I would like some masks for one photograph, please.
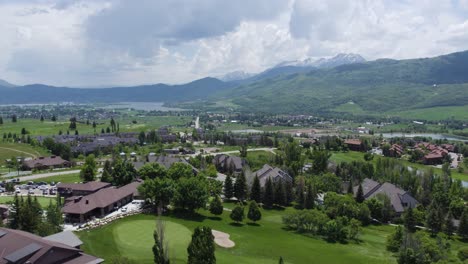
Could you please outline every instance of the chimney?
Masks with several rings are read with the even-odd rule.
[[[88,204],[89,204],[89,200],[86,200],[85,203]]]

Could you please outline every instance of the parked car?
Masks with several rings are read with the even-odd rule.
[[[28,192],[28,194],[33,195],[34,195],[34,190],[30,189]]]

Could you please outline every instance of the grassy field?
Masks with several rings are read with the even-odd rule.
[[[283,211],[278,210],[262,211],[263,218],[258,225],[245,224],[241,226],[232,225],[227,212],[223,213],[221,219],[213,218],[205,211],[201,209],[199,217],[186,218],[174,215],[162,217],[166,224],[166,236],[169,241],[169,248],[172,263],[186,263],[186,249],[191,237],[192,230],[198,226],[208,226],[213,229],[229,233],[236,246],[231,249],[216,248],[216,256],[218,263],[276,263],[281,255],[287,263],[309,263],[313,259],[315,263],[395,263],[395,259],[385,250],[385,238],[394,228],[387,226],[373,226],[364,228],[362,234],[360,243],[338,244],[328,243],[321,239],[307,236],[284,230],[281,219],[282,215],[292,212],[294,209],[288,208]],[[152,235],[155,225],[155,215],[137,215],[120,220],[101,228],[90,231],[78,232],[79,237],[85,243],[82,247],[86,252],[109,260],[118,255],[129,257],[137,263],[153,263],[151,248],[154,242]]]
[[[273,163],[275,156],[273,153],[266,151],[251,151],[247,152],[247,157],[246,159],[252,171],[256,171],[263,167],[263,165]],[[232,155],[238,156],[241,154],[234,154]]]
[[[0,142],[0,165],[5,163],[5,159],[10,159],[13,157],[21,156],[24,157],[30,157],[34,158],[43,155],[48,155],[47,151],[39,147],[33,147],[30,145],[26,144],[10,143]]]
[[[187,116],[134,116],[124,118],[120,117],[116,118],[116,122],[119,122],[120,132],[139,132],[158,128],[162,126],[173,126],[182,130],[194,118]],[[61,130],[64,134],[68,129],[70,122],[66,120],[59,120],[55,122],[48,120],[42,122],[36,119],[19,119],[16,123],[6,120],[4,124],[0,126],[0,135],[3,136],[3,133],[15,133],[20,136],[22,128],[25,128],[32,136],[41,135],[57,135]],[[77,129],[80,134],[93,134],[94,132],[92,125],[77,123]],[[109,125],[109,120],[98,120],[97,123],[96,132],[100,133],[102,129],[106,129]],[[91,124],[94,120],[90,120]],[[132,122],[136,120],[136,124]],[[74,131],[70,131],[70,133],[74,133]]]
[[[45,182],[49,183],[53,181],[56,183],[58,182],[65,183],[71,183],[82,182],[81,178],[80,178],[78,173],[76,174],[69,174],[54,176],[43,178],[39,178],[41,179],[34,180],[34,182]]]
[[[364,161],[364,153],[360,152],[351,151],[347,152],[334,152],[330,158],[330,160],[338,163],[345,162],[350,162],[354,160],[363,161]],[[452,178],[462,180],[464,181],[468,181],[468,174],[466,173],[461,173],[456,170],[457,169],[453,169],[452,168],[451,173]],[[416,163],[412,163],[408,161],[404,160],[399,160],[402,162],[406,165],[416,169],[429,169],[431,166]],[[435,173],[441,175],[443,171],[439,168],[435,168],[433,167]],[[376,161],[376,160],[377,157],[373,159],[374,165]]]
[[[463,106],[458,106],[440,107],[436,107],[420,109],[410,110],[400,112],[390,113],[388,114],[392,115],[399,116],[403,118],[410,119],[433,120],[444,120],[448,119],[463,120],[468,120],[468,105]]]
[[[49,205],[49,204],[51,200],[54,204],[56,200],[56,198],[55,197],[51,198],[47,197],[37,197],[38,201],[43,208]],[[12,196],[0,196],[0,204],[6,204],[13,201],[14,197]],[[23,198],[26,199],[26,197]]]

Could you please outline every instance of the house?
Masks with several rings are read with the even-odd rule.
[[[99,191],[100,189],[107,188],[111,186],[111,183],[102,182],[98,181],[90,181],[92,182],[80,183],[61,183],[57,185],[57,191],[62,197],[79,196],[84,196]]]
[[[182,163],[187,164],[192,167],[194,174],[198,174],[198,170],[185,160],[184,158],[176,156],[169,155],[167,156],[159,155],[161,156],[148,155],[147,157],[147,161],[151,163],[157,163],[168,169],[175,163]]]
[[[366,177],[361,184],[365,200],[367,200],[375,197],[379,194],[383,194],[389,197],[392,206],[397,216],[402,214],[406,208],[415,208],[419,203],[416,199],[412,197],[409,193],[399,188],[393,184],[386,182],[382,184]],[[357,194],[358,186],[353,187],[354,194]]]
[[[80,249],[58,242],[54,241],[23,231],[4,228],[0,228],[0,264],[23,263],[46,264],[54,263],[71,264],[94,264],[101,263],[105,260],[83,253]]]
[[[439,152],[431,152],[431,153],[424,155],[423,159],[423,163],[426,165],[434,165],[443,163],[443,160],[444,156]]]
[[[35,169],[40,170],[58,168],[70,167],[71,163],[68,161],[63,159],[59,156],[51,156],[49,157],[40,157],[35,159],[29,160],[25,160],[23,163],[23,169],[27,170],[31,170]]]
[[[137,188],[143,181],[136,181],[119,188],[112,187],[104,188],[85,196],[73,196],[67,199],[63,208],[62,211],[65,215],[66,221],[74,223],[77,222],[81,223],[94,217],[102,217],[114,211],[118,208],[132,201],[134,198],[139,196]]]
[[[344,143],[348,146],[349,150],[356,151],[362,151],[364,150],[362,144],[361,140],[357,139],[346,139]]]
[[[231,156],[223,154],[217,154],[213,159],[213,163],[217,169],[219,171],[225,173],[231,173],[235,175],[238,175],[242,173],[244,165],[246,164],[245,160],[239,157],[235,156]]]
[[[396,144],[392,144],[392,145],[389,150],[389,153],[390,157],[397,157],[397,158],[401,157],[404,151],[403,147],[400,145]]]
[[[260,182],[261,187],[264,187],[267,180],[269,178],[275,183],[279,181],[287,182],[292,183],[293,179],[287,172],[285,172],[279,168],[270,166],[271,165],[265,164],[262,168],[254,173],[254,175],[258,177]]]

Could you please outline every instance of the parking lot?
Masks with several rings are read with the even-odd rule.
[[[56,187],[57,183],[51,182],[52,183],[40,182],[34,182],[30,181],[30,182],[23,184],[18,184],[14,185],[14,194],[21,196],[33,195],[34,196],[55,196],[57,193],[57,189]],[[3,183],[0,183],[0,193],[2,194],[6,194],[5,183],[1,182]]]

